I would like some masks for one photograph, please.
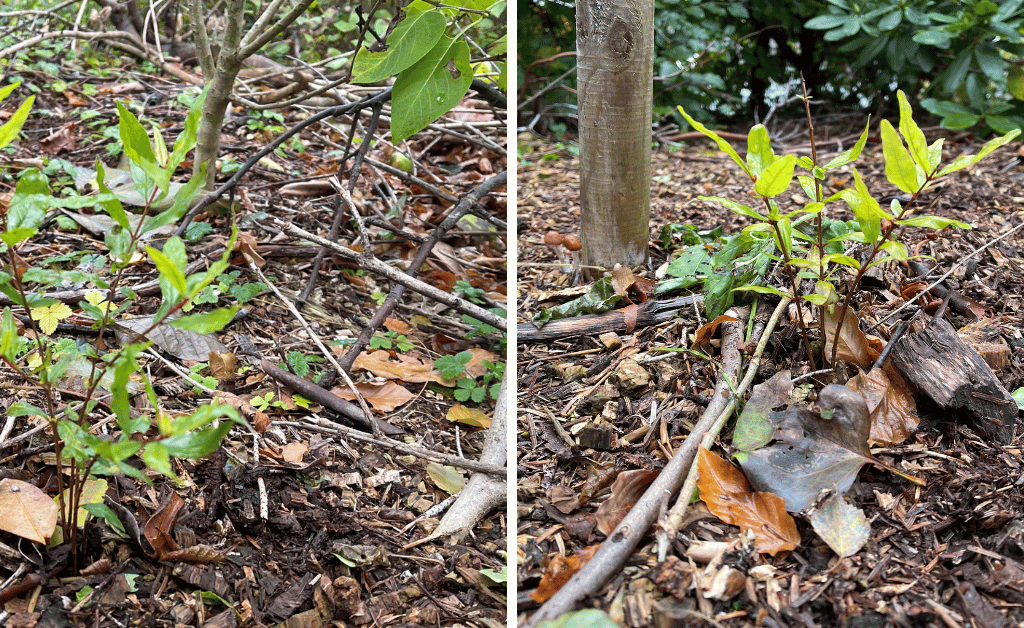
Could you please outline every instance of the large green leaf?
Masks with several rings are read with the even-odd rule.
[[[364,48],[360,48],[353,62],[352,83],[373,83],[397,74],[410,67],[429,53],[445,33],[446,19],[437,8],[426,12],[410,9],[406,17],[399,23],[388,37],[388,48],[381,52],[371,52]]]
[[[758,194],[768,197],[774,197],[785,191],[791,184],[796,163],[796,156],[788,155],[773,163],[762,172],[755,182],[755,189]]]
[[[209,312],[193,314],[175,319],[170,322],[171,326],[176,328],[188,330],[203,334],[221,330],[229,323],[235,314],[238,308],[236,305],[229,308],[219,308]]]
[[[913,159],[908,151],[904,146],[896,131],[888,120],[881,120],[881,135],[885,165],[885,170],[888,180],[901,190],[910,194],[916,194],[919,190],[918,174]],[[927,163],[927,155],[924,162]]]
[[[912,117],[912,110],[906,97],[902,90],[897,91],[900,112],[899,131],[906,140],[910,153],[917,165],[924,169],[928,168],[930,160],[927,141],[923,133]]]
[[[413,65],[400,73],[393,88],[391,129],[393,142],[398,142],[418,132],[454,107],[467,92],[474,76],[470,62],[468,45],[464,40],[442,36],[429,53]]]
[[[751,129],[747,137],[748,147],[746,160],[751,172],[754,176],[758,176],[767,168],[774,163],[776,159],[768,132],[764,125],[758,124]]]
[[[37,170],[31,169],[26,172],[17,183],[14,196],[11,200],[7,218],[7,231],[15,231],[23,228],[37,231],[45,217],[46,213],[53,204],[47,177]]]

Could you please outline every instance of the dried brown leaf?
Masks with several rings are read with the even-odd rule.
[[[889,445],[904,442],[916,429],[919,422],[913,392],[898,371],[887,363],[884,369],[874,369],[867,373],[860,373],[847,382],[846,386],[862,395],[867,403],[871,418],[870,436],[869,441],[874,444]]]
[[[375,409],[384,412],[393,411],[416,396],[395,382],[388,381],[381,385],[377,385],[365,382],[356,383],[355,387],[368,403]],[[350,401],[354,400],[355,396],[347,386],[340,386],[332,389],[331,392],[340,397]]]
[[[529,595],[536,603],[543,603],[549,599],[574,575],[588,562],[599,549],[600,545],[593,545],[582,549],[568,557],[557,554],[552,557],[537,589]]]
[[[737,318],[723,314],[712,321],[703,325],[695,332],[694,349],[707,353],[712,337],[722,323],[739,320]]]
[[[878,337],[865,335],[859,328],[859,319],[852,309],[847,308],[838,345],[836,360],[848,362],[857,365],[863,369],[869,368],[884,348],[884,344]],[[825,356],[831,358],[836,329],[838,323],[841,306],[835,305],[825,311],[824,318],[826,338],[825,349]]]
[[[650,484],[658,475],[660,471],[652,470],[637,469],[623,472],[619,474],[612,486],[610,497],[600,505],[596,513],[598,529],[607,536],[611,534],[614,529],[636,503]]]
[[[58,507],[54,500],[33,484],[16,479],[2,479],[0,483],[0,529],[20,537],[39,543],[46,543],[53,533],[58,520]]]
[[[792,550],[799,544],[800,536],[793,519],[786,511],[785,502],[775,494],[752,491],[743,472],[722,458],[701,447],[698,453],[699,490],[701,498],[711,512],[725,522],[753,532],[755,548],[760,552],[775,555],[780,552]]]

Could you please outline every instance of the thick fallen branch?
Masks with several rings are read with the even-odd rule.
[[[457,533],[466,533],[492,509],[507,502],[507,483],[505,478],[475,473],[459,494],[457,500],[446,513],[435,530],[430,535],[405,548]],[[507,452],[507,437],[506,433],[508,398],[507,371],[501,385],[492,422],[486,431],[484,447],[479,460],[480,463],[495,466],[506,466]]]
[[[608,331],[630,331],[637,328],[660,324],[672,319],[682,307],[703,302],[703,295],[695,294],[663,301],[648,301],[638,306],[633,313],[627,313],[626,307],[601,314],[580,316],[550,321],[539,329],[531,323],[522,323],[517,326],[517,343],[541,342],[568,337],[597,334]]]
[[[724,368],[719,377],[712,400],[698,423],[652,484],[586,565],[578,572],[526,622],[525,628],[536,628],[540,622],[554,619],[571,610],[585,596],[595,594],[602,585],[621,569],[657,517],[662,507],[679,488],[696,454],[703,435],[714,425],[731,398],[729,381],[737,382],[740,368],[740,355],[739,351],[740,325],[736,321],[722,324],[722,357]]]

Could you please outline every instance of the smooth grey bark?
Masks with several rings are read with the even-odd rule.
[[[247,33],[243,31],[245,2],[241,0],[229,0],[224,10],[226,21],[225,31],[219,43],[219,51],[214,60],[213,47],[206,32],[205,21],[206,17],[201,0],[189,0],[190,19],[193,26],[198,58],[203,71],[203,77],[208,89],[199,125],[193,175],[197,175],[202,164],[207,164],[207,178],[206,189],[213,190],[216,174],[215,161],[219,151],[220,134],[234,83],[245,59],[251,56],[280,33],[306,10],[314,0],[301,0],[289,10],[285,11],[288,0],[272,0]]]
[[[648,257],[650,206],[650,167],[652,132],[654,0],[578,0],[577,5],[577,74],[579,113],[581,234],[583,265],[609,268],[618,263],[631,267],[646,264]],[[587,271],[590,277],[600,271]]]

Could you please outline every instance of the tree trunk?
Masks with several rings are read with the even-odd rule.
[[[646,264],[648,257],[650,206],[650,165],[652,134],[653,62],[653,0],[580,0],[577,4],[577,72],[580,139],[580,185],[582,264],[611,269],[617,262],[630,267]],[[589,277],[600,271],[587,271]]]

